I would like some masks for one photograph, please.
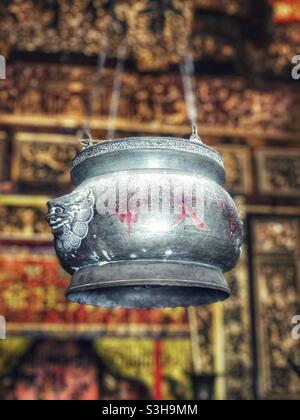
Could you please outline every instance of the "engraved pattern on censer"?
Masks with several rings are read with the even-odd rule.
[[[91,148],[89,148],[80,153],[73,161],[73,167],[75,167],[85,160],[94,157],[107,153],[120,150],[145,149],[163,149],[189,152],[194,153],[201,152],[202,156],[212,159],[215,159],[224,168],[224,162],[222,156],[217,152],[204,145],[200,145],[189,140],[180,140],[173,138],[168,139],[166,138],[159,138],[150,138],[147,140],[135,138],[123,140],[111,142],[112,143],[106,142],[101,143]]]

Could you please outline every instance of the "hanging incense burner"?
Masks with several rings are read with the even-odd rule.
[[[242,241],[242,232],[237,209],[232,199],[223,187],[225,174],[223,159],[218,152],[205,145],[194,135],[191,139],[148,137],[111,140],[88,146],[74,159],[71,175],[76,188],[73,193],[49,202],[49,213],[47,218],[54,236],[55,249],[63,267],[73,276],[67,295],[70,301],[96,306],[138,308],[173,307],[185,307],[212,303],[228,299],[230,292],[223,275],[235,266],[240,256]]]

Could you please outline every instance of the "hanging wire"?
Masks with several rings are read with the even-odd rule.
[[[201,139],[198,134],[198,112],[196,92],[195,74],[195,70],[193,56],[191,52],[190,52],[185,55],[183,60],[180,64],[180,68],[182,79],[184,91],[185,99],[187,110],[187,115],[191,125],[192,131],[191,140],[197,140],[201,142]]]
[[[180,64],[180,69],[183,85],[188,118],[192,128],[191,140],[196,140],[201,142],[198,132],[198,119],[196,93],[195,72],[193,56],[190,50],[184,57],[183,61]],[[117,58],[117,64],[113,86],[111,103],[109,117],[107,137],[110,139],[114,137],[116,130],[116,121],[120,98],[120,94],[122,82],[122,73],[124,68],[126,53],[126,38],[118,47]],[[84,148],[92,146],[93,142],[91,134],[91,123],[93,112],[94,103],[98,95],[98,91],[101,80],[101,71],[104,67],[106,63],[108,54],[107,50],[108,44],[106,41],[106,46],[105,50],[100,52],[97,62],[97,71],[87,108],[86,121],[83,129],[78,134],[81,143]],[[110,1],[109,15],[113,16],[115,0]],[[107,41],[110,38],[112,25],[106,35]]]
[[[96,76],[94,81],[93,86],[87,108],[86,118],[85,120],[84,127],[77,132],[77,136],[81,145],[82,145],[83,149],[93,146],[93,140],[91,134],[91,124],[93,112],[94,104],[97,98],[100,84],[101,80],[101,71],[104,67],[107,59],[107,51],[104,51],[99,54],[97,64]]]
[[[118,48],[117,55],[117,63],[114,80],[113,84],[112,93],[111,103],[109,117],[107,136],[108,139],[113,139],[115,135],[116,129],[116,123],[119,105],[121,92],[122,80],[122,74],[124,70],[125,61],[127,49],[126,46],[126,37]]]
[[[101,79],[101,74],[102,70],[105,66],[107,60],[108,54],[108,50],[109,40],[112,33],[113,25],[110,25],[105,35],[105,45],[104,50],[99,53],[97,61],[96,74],[90,96],[88,101],[86,114],[84,126],[82,129],[78,130],[77,135],[82,146],[85,148],[92,146],[93,142],[91,134],[91,124],[93,113],[94,105],[96,100],[98,96]],[[116,0],[111,0],[109,7],[108,14],[113,20],[113,13]]]
[[[107,60],[107,54],[108,56],[106,49],[99,54],[97,62],[97,67],[96,76],[94,82],[93,87],[88,105],[86,122],[85,127],[85,128],[89,133],[91,129],[91,123],[93,112],[93,108],[98,95],[98,92],[101,80],[101,72],[105,65]]]

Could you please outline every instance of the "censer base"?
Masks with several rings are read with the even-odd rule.
[[[67,292],[67,299],[73,302],[99,307],[115,308],[119,307],[132,308],[149,308],[184,307],[203,305],[226,300],[231,294],[222,272],[218,269],[211,266],[189,262],[128,261],[114,262],[103,265],[88,266],[75,273],[72,278],[71,284]]]

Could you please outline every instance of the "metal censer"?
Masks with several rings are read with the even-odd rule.
[[[237,209],[231,197],[224,189],[224,163],[220,154],[195,138],[188,139],[151,137],[104,141],[86,148],[74,159],[71,175],[76,188],[71,194],[49,202],[49,212],[47,219],[53,232],[56,252],[65,270],[73,275],[66,297],[71,301],[94,306],[135,308],[184,307],[208,304],[229,298],[230,292],[223,275],[235,266],[240,256],[242,243],[242,231]]]

